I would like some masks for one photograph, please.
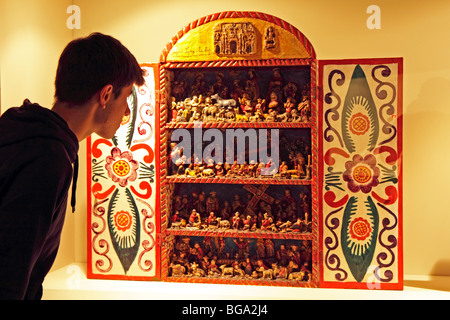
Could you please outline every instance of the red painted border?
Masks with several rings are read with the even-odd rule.
[[[215,60],[211,61],[181,62],[169,62],[165,63],[165,68],[197,68],[214,67],[219,68],[224,67],[269,67],[290,66],[294,66],[311,65],[315,59],[304,58],[300,59],[271,59],[249,60]]]
[[[397,148],[399,156],[398,167],[399,176],[398,179],[399,197],[398,212],[398,249],[396,258],[398,261],[398,282],[394,283],[380,283],[380,290],[402,290],[404,285],[403,262],[403,147],[403,58],[368,58],[364,59],[321,60],[319,60],[318,75],[318,85],[323,89],[323,66],[333,64],[337,65],[354,64],[369,65],[382,64],[391,64],[393,63],[398,65],[398,78],[397,89],[398,93],[397,97],[398,101],[397,110]],[[318,197],[319,215],[319,262],[320,266],[319,279],[319,286],[325,288],[369,289],[366,283],[350,282],[336,282],[324,281],[322,260],[323,252],[323,202],[320,200],[323,199],[323,179],[319,179]],[[323,161],[323,99],[323,91],[318,98],[318,112],[320,121],[318,121],[319,141],[319,154],[318,177],[323,177],[324,170]]]
[[[92,159],[91,152],[91,147],[92,139],[89,135],[86,140],[87,148],[86,152],[87,170],[87,227],[86,225],[87,231],[87,278],[92,278],[93,277],[91,260],[92,262],[92,237],[91,233],[92,215],[92,182],[91,177],[92,167],[91,163]]]

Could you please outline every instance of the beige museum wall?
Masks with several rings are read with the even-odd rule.
[[[404,220],[404,273],[409,274],[450,275],[450,197],[447,193],[450,173],[446,166],[450,155],[450,70],[450,3],[446,0],[413,1],[385,0],[341,0],[297,1],[285,0],[271,1],[261,0],[193,1],[171,0],[130,0],[126,1],[108,0],[66,0],[22,1],[0,0],[0,43],[1,97],[2,111],[11,106],[19,104],[26,97],[50,107],[52,101],[54,74],[58,57],[63,47],[70,39],[98,31],[110,34],[121,40],[136,56],[140,62],[157,62],[164,47],[176,33],[193,20],[216,12],[233,10],[265,12],[285,20],[300,29],[313,44],[319,59],[368,58],[373,57],[404,57],[404,63]],[[86,262],[86,163],[82,160],[77,199],[77,211],[74,215],[68,212],[61,249],[54,268],[60,267],[69,261]],[[81,8],[81,30],[69,31],[66,26],[67,8],[72,2]],[[377,4],[381,10],[381,30],[369,30],[366,26],[367,6]],[[86,145],[82,143],[79,157],[84,160]]]
[[[0,0],[0,111],[4,112],[7,108],[20,105],[25,98],[29,98],[32,102],[38,102],[45,106],[52,106],[54,90],[53,83],[59,56],[66,43],[72,39],[74,33],[66,27],[66,8],[73,1],[43,0]],[[73,240],[75,236],[73,232],[66,232],[61,253],[58,258],[58,265],[70,263],[74,258]],[[69,218],[66,230],[70,230],[74,220]]]

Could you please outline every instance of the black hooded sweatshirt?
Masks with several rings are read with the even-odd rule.
[[[21,107],[8,109],[0,118],[0,300],[11,299],[42,299],[42,284],[56,257],[65,216],[68,194],[73,178],[75,186],[74,165],[77,172],[77,154],[79,146],[77,138],[62,118],[54,112],[25,100]]]

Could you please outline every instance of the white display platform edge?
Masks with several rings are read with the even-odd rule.
[[[398,291],[382,290],[366,290],[280,287],[262,286],[245,286],[213,284],[179,283],[155,281],[136,281],[102,280],[86,279],[86,264],[74,263],[49,273],[44,282],[43,300],[374,300],[427,300],[431,299],[436,300],[450,299],[450,277],[414,276],[405,276],[404,284],[404,290]]]

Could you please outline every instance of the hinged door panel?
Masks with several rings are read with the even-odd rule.
[[[128,100],[131,115],[123,120],[113,139],[107,140],[94,134],[87,139],[88,191],[88,277],[94,278],[147,280],[160,278],[160,248],[157,243],[160,227],[158,207],[159,201],[159,166],[156,157],[159,147],[158,129],[159,109],[159,69],[157,64],[142,64],[145,74],[145,85],[135,88]]]
[[[321,93],[319,99],[319,140],[321,144],[319,150],[319,208],[320,238],[319,242],[320,262],[320,287],[382,289],[401,289],[403,285],[402,252],[402,58],[395,59],[376,59],[325,61],[319,61],[319,83]]]

